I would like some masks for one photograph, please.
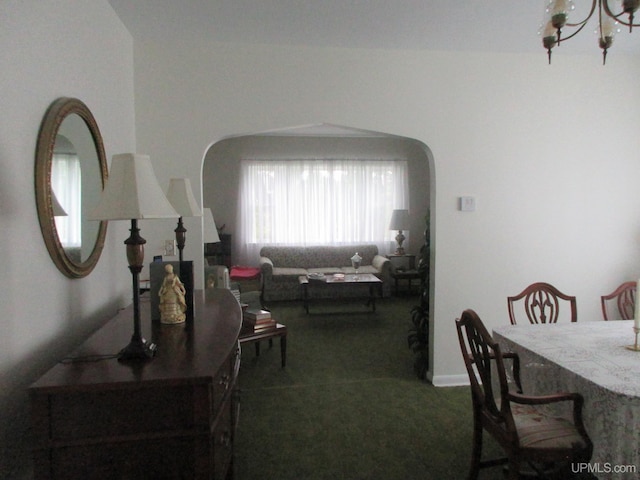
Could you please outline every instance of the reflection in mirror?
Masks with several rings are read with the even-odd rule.
[[[103,246],[107,222],[86,221],[87,213],[97,205],[107,174],[106,162],[101,137],[94,119],[87,107],[80,100],[63,98],[53,103],[46,115],[41,128],[36,159],[36,195],[40,222],[45,242],[54,262],[65,275],[73,278],[85,276],[95,267]]]

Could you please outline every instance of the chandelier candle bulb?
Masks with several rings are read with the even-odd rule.
[[[565,0],[556,0],[554,5],[553,12],[554,14],[559,13],[565,13],[567,10],[567,1]]]
[[[551,22],[548,22],[545,27],[543,34],[543,38],[545,38],[553,37],[554,44],[555,43],[557,35],[557,30],[553,25]]]

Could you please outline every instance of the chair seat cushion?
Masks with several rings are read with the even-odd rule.
[[[535,449],[579,449],[588,447],[585,441],[580,434],[574,424],[565,418],[554,416],[546,409],[536,406],[511,403],[512,413],[522,448]]]
[[[231,280],[241,280],[256,279],[260,277],[261,272],[260,268],[239,266],[233,266],[230,272],[230,276]]]

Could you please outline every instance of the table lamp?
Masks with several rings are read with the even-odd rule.
[[[148,359],[153,357],[156,346],[148,342],[142,337],[139,306],[139,274],[143,267],[145,239],[140,236],[137,219],[174,218],[179,216],[167,199],[158,183],[148,155],[126,153],[113,156],[110,173],[98,204],[89,216],[89,220],[131,220],[130,237],[124,241],[130,270],[132,274],[134,318],[134,329],[130,343],[119,352],[118,359],[122,361]]]
[[[395,252],[396,255],[404,255],[405,253],[404,249],[402,246],[402,244],[406,238],[403,233],[404,230],[409,230],[409,214],[408,210],[404,209],[396,209],[393,210],[391,219],[389,227],[390,230],[397,230],[398,234],[396,235],[395,239],[398,245]]]
[[[219,243],[220,240],[217,228],[210,208],[203,208],[203,243]]]
[[[203,208],[202,224],[203,232],[204,253],[205,259],[205,265],[209,265],[207,244],[212,243],[218,243],[221,241],[219,235],[212,212],[210,208]],[[218,285],[229,287],[229,276],[228,269],[218,265],[215,272],[207,272],[207,268],[205,267],[205,282],[207,289]]]
[[[167,198],[173,207],[179,215],[178,224],[175,230],[177,247],[179,251],[179,261],[183,262],[183,250],[185,245],[186,235],[186,229],[183,224],[183,217],[195,217],[202,216],[202,213],[193,194],[189,178],[171,178],[167,193]]]

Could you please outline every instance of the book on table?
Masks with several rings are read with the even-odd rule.
[[[260,309],[248,309],[244,312],[242,328],[245,331],[252,331],[261,328],[267,328],[276,326],[276,321],[271,316],[271,312]]]
[[[258,321],[271,319],[271,312],[267,310],[253,308],[249,308],[245,310],[243,315],[246,319],[254,321],[254,323]]]
[[[254,324],[243,321],[241,330],[241,334],[256,333],[273,329],[277,328],[277,323],[273,318],[262,323]]]

